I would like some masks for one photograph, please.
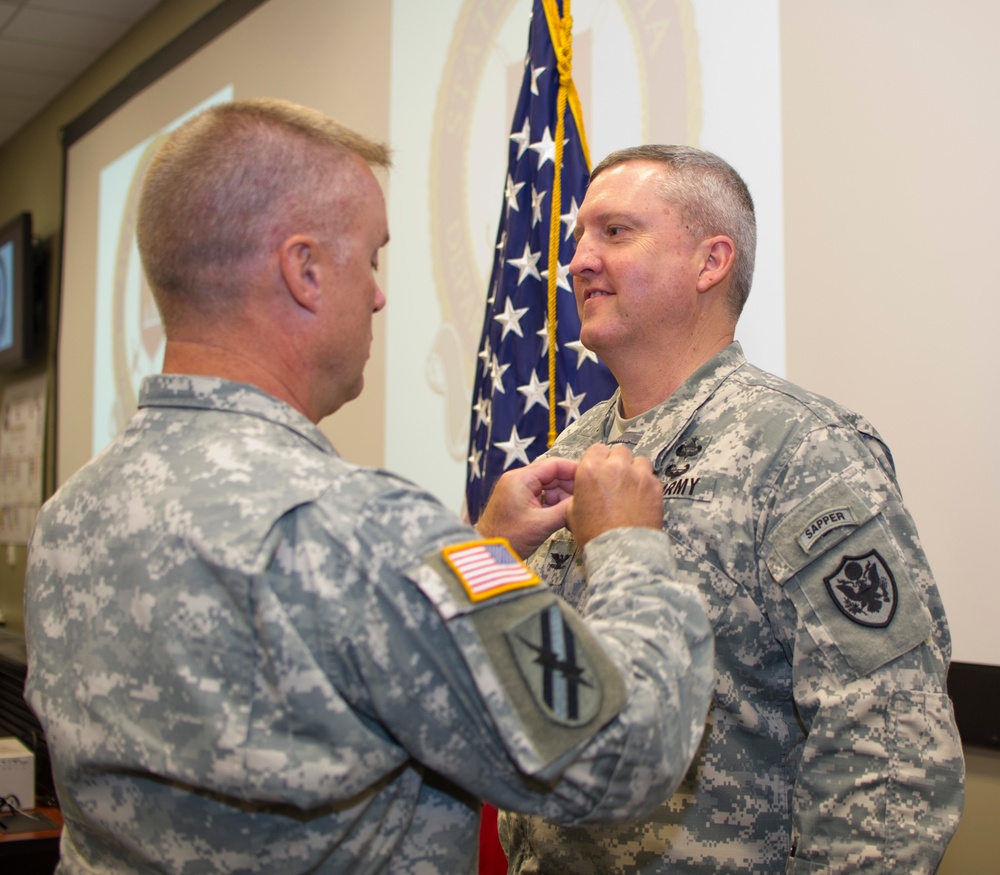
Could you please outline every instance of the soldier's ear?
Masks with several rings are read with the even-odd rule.
[[[697,282],[697,291],[706,292],[713,288],[731,274],[735,261],[735,245],[730,237],[723,235],[718,235],[701,241],[700,248],[702,260]]]
[[[320,290],[320,266],[318,260],[318,242],[310,236],[298,234],[285,239],[280,245],[278,252],[278,267],[288,292],[297,304],[311,312],[315,312],[319,304]]]

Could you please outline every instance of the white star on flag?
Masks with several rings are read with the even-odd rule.
[[[517,160],[519,160],[530,143],[530,120],[525,118],[524,124],[520,132],[515,132],[510,135],[510,140],[514,141],[518,146]]]
[[[480,396],[476,404],[472,408],[476,415],[476,422],[475,426],[477,429],[484,425],[489,425],[491,421],[491,403],[490,399]]]
[[[472,453],[467,460],[469,464],[470,475],[474,478],[482,477],[481,463],[483,453],[478,447],[473,449]]]
[[[548,355],[549,339],[548,317],[545,315],[542,327],[535,333],[541,338],[539,358],[544,358]],[[555,346],[556,351],[558,351],[558,343]]]
[[[502,382],[504,373],[509,369],[511,363],[500,363],[496,355],[493,355],[491,365],[491,375],[494,391],[505,394],[505,390]]]
[[[574,393],[571,386],[567,385],[565,399],[557,404],[566,411],[567,421],[567,425],[580,417],[581,413],[580,406],[586,394],[586,391],[579,394]]]
[[[533,253],[530,249],[530,242],[526,242],[522,256],[518,258],[507,259],[507,263],[519,270],[517,285],[520,286],[529,275],[537,280],[541,278],[536,266],[542,254],[540,250]]]
[[[539,96],[538,85],[537,81],[539,77],[547,68],[543,66],[535,68],[537,67],[532,66],[531,71],[531,93],[536,96]]]
[[[494,316],[495,320],[501,323],[503,327],[501,336],[501,340],[506,339],[507,334],[512,331],[519,336],[523,337],[520,320],[529,308],[519,308],[515,309],[510,298],[505,301],[505,308],[503,313]]]
[[[537,191],[532,184],[532,226],[542,221],[542,203],[545,197],[549,193],[546,191]]]
[[[557,265],[557,287],[572,293],[573,289],[569,280],[569,265],[561,263]],[[541,272],[541,277],[547,280],[549,271],[547,269]]]
[[[560,215],[561,223],[566,225],[566,232],[564,240],[568,240],[572,237],[576,226],[579,207],[574,196],[571,200],[570,208],[568,212]]]
[[[515,183],[510,175],[508,175],[505,195],[509,209],[519,211],[517,200],[520,191],[526,183]]]
[[[577,353],[577,362],[576,366],[578,370],[584,362],[589,360],[597,363],[598,359],[595,353],[584,346],[581,341],[578,339],[574,341],[566,343],[566,347],[571,349]]]
[[[525,412],[529,411],[536,403],[548,410],[549,404],[547,393],[549,385],[549,381],[540,382],[536,371],[532,371],[528,384],[517,387],[517,391],[524,395],[526,399]]]
[[[538,154],[538,166],[539,170],[547,161],[554,161],[555,153],[555,143],[552,138],[548,127],[545,127],[541,140],[535,143],[530,144],[529,148]]]
[[[529,464],[529,460],[525,452],[526,448],[536,440],[534,436],[522,438],[518,435],[516,425],[513,425],[511,431],[510,437],[507,441],[495,442],[495,446],[506,453],[506,457],[503,467],[505,471],[516,460],[525,465]]]

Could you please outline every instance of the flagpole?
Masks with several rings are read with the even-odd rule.
[[[603,363],[580,343],[580,323],[568,270],[576,212],[583,200],[589,175],[589,153],[583,129],[582,109],[572,76],[572,21],[568,0],[533,0],[532,22],[521,88],[510,129],[507,172],[473,390],[465,503],[471,520],[476,521],[498,476],[513,466],[528,464],[551,446],[560,431],[616,389],[614,379]]]
[[[549,266],[547,295],[549,342],[548,366],[549,380],[549,424],[547,445],[551,447],[557,436],[556,417],[557,401],[556,350],[556,298],[558,274],[551,266],[558,263],[561,225],[560,217],[562,165],[565,134],[565,114],[567,102],[567,86],[572,80],[572,18],[570,12],[570,0],[563,0],[563,17],[559,17],[556,0],[542,0],[557,60],[559,79],[556,120],[554,175],[551,204],[548,262]]]
[[[578,97],[572,77],[572,29],[571,0],[563,0],[563,11],[560,17],[557,0],[542,0],[548,26],[557,61],[559,80],[557,99],[554,178],[551,203],[548,260],[550,266],[559,262],[561,214],[558,207],[562,202],[562,174],[566,108],[569,104],[576,120],[576,125],[587,167],[590,163]],[[556,420],[557,399],[556,348],[556,321],[558,272],[550,269],[547,278],[549,403],[549,424],[547,444],[550,448],[558,435]]]

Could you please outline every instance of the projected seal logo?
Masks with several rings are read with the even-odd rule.
[[[232,86],[226,86],[133,146],[103,167],[99,172],[98,244],[97,280],[94,291],[93,377],[88,388],[92,393],[93,420],[91,453],[95,454],[112,441],[136,411],[140,384],[145,377],[161,370],[166,341],[156,305],[142,268],[136,240],[136,222],[143,179],[154,156],[173,130],[208,106],[232,99]]]
[[[430,387],[445,398],[446,433],[451,456],[463,461],[467,453],[469,403],[507,160],[507,139],[522,75],[528,32],[525,0],[465,0],[456,23],[438,93],[428,176],[432,254],[441,321],[425,370]],[[618,137],[611,149],[644,142],[700,142],[701,93],[697,38],[691,0],[618,0],[614,3],[572,0],[574,79],[581,97],[586,132],[591,145]],[[591,154],[595,162],[604,154]]]

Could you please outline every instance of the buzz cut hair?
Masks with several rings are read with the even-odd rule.
[[[138,207],[137,238],[144,271],[165,321],[174,303],[204,304],[236,294],[247,271],[259,269],[270,248],[290,233],[308,230],[324,233],[351,221],[352,200],[345,194],[331,194],[330,180],[346,175],[358,157],[371,167],[389,169],[392,160],[388,147],[359,134],[316,110],[278,99],[252,98],[219,104],[202,111],[165,138],[146,171]]]

